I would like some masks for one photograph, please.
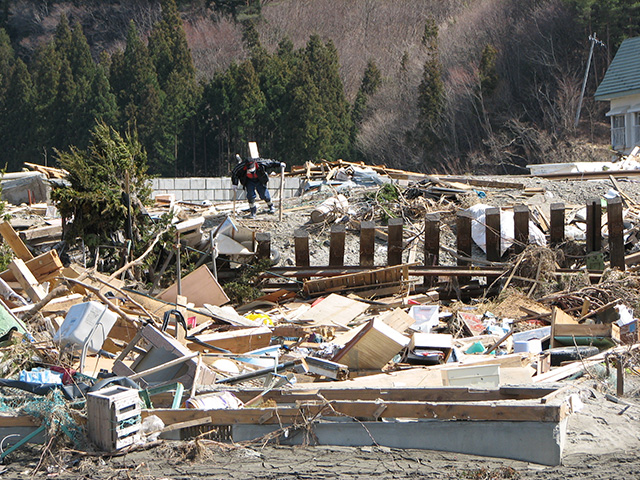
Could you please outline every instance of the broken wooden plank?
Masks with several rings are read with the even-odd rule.
[[[58,275],[59,275],[63,267],[56,250],[52,250],[25,262],[25,264],[34,276],[38,283],[42,283],[49,280]],[[7,282],[17,281],[15,276],[11,270],[6,270],[0,273],[0,277]]]
[[[18,232],[22,240],[28,243],[36,243],[44,241],[53,241],[51,240],[59,241],[62,236],[62,225],[50,225],[42,227],[32,228]]]
[[[22,287],[29,298],[35,303],[39,302],[45,298],[46,293],[27,266],[25,262],[19,258],[15,258],[9,265],[9,268]]]
[[[348,401],[333,401],[329,404],[324,402],[305,402],[296,407],[279,406],[275,408],[262,408],[211,410],[187,409],[165,409],[143,410],[142,416],[157,415],[168,425],[210,416],[212,425],[261,424],[289,424],[303,422],[304,417],[308,419],[319,418],[322,414],[336,417],[336,414],[353,418],[366,419],[375,418],[374,412],[379,411],[381,402]],[[446,420],[482,421],[517,421],[558,422],[567,416],[565,405],[491,405],[409,402],[385,402],[387,407],[379,416],[386,418],[416,418]]]
[[[226,350],[232,353],[244,353],[266,347],[270,344],[272,333],[268,327],[261,326],[257,326],[252,328],[245,328],[223,332],[218,332],[206,334],[200,334],[195,337],[199,342],[192,341],[186,344],[190,350],[204,352],[209,350],[214,351],[201,343],[201,342]]]
[[[10,247],[17,257],[26,262],[34,258],[31,252],[19,236],[10,223],[5,221],[5,222],[0,223],[0,234]]]

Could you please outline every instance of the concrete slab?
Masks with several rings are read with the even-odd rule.
[[[423,420],[378,422],[330,421],[313,424],[313,435],[309,435],[306,430],[291,431],[288,438],[280,437],[280,444],[297,445],[310,441],[320,445],[353,446],[367,446],[376,444],[393,448],[405,448],[424,449],[512,459],[546,465],[560,465],[565,442],[567,418],[558,423],[551,422],[455,421]],[[278,425],[233,425],[232,430],[232,437],[235,442],[255,439],[278,429]]]

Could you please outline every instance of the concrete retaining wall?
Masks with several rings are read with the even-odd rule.
[[[153,197],[157,194],[174,194],[177,201],[201,202],[205,201],[214,202],[229,201],[233,200],[233,191],[230,177],[192,177],[188,178],[156,178],[152,180]],[[284,199],[298,195],[303,180],[299,177],[285,177]],[[272,176],[269,181],[268,187],[273,199],[279,199],[280,177]],[[244,190],[239,185],[237,201],[247,199]]]

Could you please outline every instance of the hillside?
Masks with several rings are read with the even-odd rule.
[[[291,0],[253,2],[183,1],[178,3],[180,19],[198,84],[178,119],[155,122],[123,112],[144,111],[145,106],[130,104],[115,89],[112,57],[126,50],[130,20],[145,44],[163,17],[161,2],[152,0],[110,1],[63,1],[7,0],[6,28],[17,56],[26,62],[38,90],[37,52],[54,39],[61,17],[81,26],[94,62],[101,60],[120,111],[113,113],[116,128],[124,130],[136,124],[148,153],[151,172],[163,174],[226,174],[232,154],[244,151],[248,139],[258,140],[264,154],[296,165],[308,160],[345,158],[421,171],[522,173],[525,164],[551,161],[603,158],[583,144],[608,145],[608,126],[604,117],[605,105],[594,103],[591,96],[622,37],[637,34],[637,27],[625,20],[636,8],[624,2],[609,7],[578,0],[541,0],[534,2],[486,0],[353,1]],[[57,142],[44,135],[26,147],[27,139],[3,150],[17,153],[7,162],[12,166],[60,149],[87,144],[83,138],[60,134]],[[579,127],[573,124],[588,52],[588,35],[596,26],[607,32],[606,47],[595,51]],[[304,74],[297,59],[315,48],[325,65],[335,62],[337,78],[320,63]],[[161,80],[156,109],[166,112],[176,107],[162,105],[171,94]],[[179,124],[173,133],[167,131],[167,121]],[[326,78],[305,79],[306,74],[317,77],[320,71]],[[306,95],[316,89],[319,96],[316,100]],[[223,90],[233,84],[238,91]]]

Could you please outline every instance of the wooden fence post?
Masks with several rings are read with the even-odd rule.
[[[586,226],[586,249],[587,253],[601,251],[602,245],[601,223],[602,213],[601,203],[600,199],[591,199],[587,205]]]
[[[393,218],[388,220],[388,266],[393,266],[402,264],[403,242],[403,218]]]
[[[360,266],[367,267],[374,267],[375,249],[375,222],[369,221],[365,221],[360,223]]]
[[[302,267],[306,267],[310,266],[309,241],[309,236],[307,230],[299,229],[294,231],[294,236],[295,256],[296,266]]]
[[[335,225],[331,226],[330,239],[329,266],[344,266],[344,259],[345,243],[346,231],[344,225]]]
[[[458,266],[467,266],[471,264],[471,254],[472,244],[471,227],[473,218],[470,212],[462,211],[457,213],[457,251],[458,255],[469,258],[468,259],[458,258],[457,261]],[[470,282],[470,277],[466,276],[459,276],[458,280],[460,284],[466,284]]]
[[[517,205],[513,207],[514,215],[514,241],[515,239],[514,249],[515,253],[521,253],[527,246],[529,238],[529,225],[530,211],[528,205]]]
[[[610,264],[611,268],[618,268],[624,271],[626,267],[625,262],[624,237],[623,215],[622,208],[622,199],[618,196],[608,200],[607,207],[608,228],[609,238]]]
[[[257,243],[256,254],[257,258],[261,260],[271,258],[271,234],[267,232],[260,232],[256,234],[256,239]]]
[[[440,231],[440,217],[439,213],[427,213],[425,216],[424,253],[424,264],[426,267],[439,265]],[[428,287],[434,287],[437,283],[437,277],[425,276],[424,279],[424,285]]]
[[[564,203],[552,203],[550,207],[550,243],[553,245],[558,245],[564,241],[565,208]]]

